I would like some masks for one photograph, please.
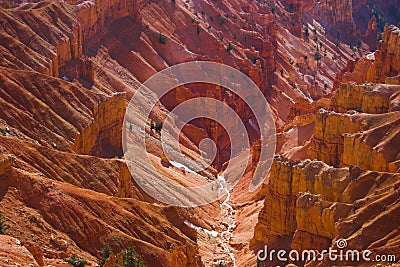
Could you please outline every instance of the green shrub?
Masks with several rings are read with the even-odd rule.
[[[317,51],[316,50],[314,57],[317,62],[321,60],[321,54]]]
[[[294,7],[293,3],[290,3],[288,7],[288,10],[290,13],[294,11]]]
[[[359,50],[360,49],[362,45],[362,42],[359,38],[356,42],[356,46]]]
[[[304,28],[304,33],[306,37],[309,37],[309,29],[306,25]]]
[[[160,31],[158,38],[159,42],[162,44],[166,44],[166,36],[164,36]]]
[[[135,249],[131,246],[123,252],[122,259],[122,264],[121,264],[117,267],[146,267],[146,266],[141,259],[136,253]]]
[[[7,133],[6,129],[0,128],[1,133],[4,137],[5,135],[6,137]]]
[[[220,263],[214,264],[213,267],[227,267],[227,265],[221,262]]]
[[[230,43],[229,43],[226,49],[229,53],[231,50],[233,50],[233,45]]]
[[[153,130],[153,129],[159,132],[162,130],[163,124],[164,123],[160,122],[151,121],[150,125],[150,129]]]
[[[105,243],[104,246],[105,247],[98,252],[101,254],[101,257],[98,262],[100,266],[103,266],[107,260],[111,255],[112,253],[112,249],[109,243]]]
[[[72,258],[64,258],[63,260],[71,265],[75,267],[83,267],[87,265],[88,264],[86,260],[80,259],[78,259],[76,254],[75,254],[70,257]]]
[[[219,24],[222,25],[225,23],[226,19],[225,17],[221,16],[219,16],[218,21],[219,19]]]

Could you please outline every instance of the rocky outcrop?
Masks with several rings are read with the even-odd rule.
[[[22,264],[25,266],[30,266],[34,267],[43,266],[38,264],[33,256],[21,243],[18,239],[8,236],[4,235],[0,235],[0,264],[3,266],[17,266]]]
[[[300,8],[299,8],[305,17],[311,20],[314,19],[316,20],[323,26],[334,36],[347,41],[351,41],[351,37],[359,36],[359,30],[354,22],[353,17],[352,1],[342,0],[334,0],[322,1],[314,0],[312,1],[298,1]]]
[[[68,3],[73,4],[76,9],[76,17],[82,29],[83,39],[86,43],[93,39],[96,39],[106,27],[106,24],[125,17],[129,17],[139,22],[141,21],[140,10],[149,1],[147,0],[134,1],[124,0],[100,1],[91,0],[87,1],[75,0],[67,0]]]
[[[280,152],[295,159],[306,159],[308,147],[312,157],[344,168],[334,168],[317,161],[292,162],[279,158],[274,163],[269,185],[259,192],[268,192],[255,234],[254,244],[285,239],[283,244],[300,249],[311,247],[326,248],[340,233],[353,234],[364,241],[353,241],[364,246],[373,241],[386,242],[361,231],[350,219],[357,208],[368,204],[376,185],[386,188],[397,175],[346,169],[350,163],[374,170],[397,171],[400,165],[396,152],[398,100],[390,87],[370,89],[366,87],[341,89],[334,93],[331,107],[328,98],[315,101],[330,94],[335,76],[346,64],[352,53],[349,47],[337,40],[337,29],[343,38],[356,36],[351,10],[351,1],[236,1],[130,1],[122,0],[96,1],[67,0],[23,4],[13,9],[1,9],[0,14],[0,105],[0,127],[7,129],[5,135],[0,137],[1,153],[10,156],[0,163],[1,189],[0,211],[10,218],[10,233],[19,238],[38,263],[43,260],[44,265],[56,265],[74,252],[94,263],[104,242],[110,242],[116,254],[132,244],[148,266],[202,266],[200,254],[208,265],[214,264],[216,259],[238,260],[236,266],[255,266],[244,262],[253,255],[245,248],[260,205],[242,184],[238,184],[239,197],[232,195],[230,201],[241,198],[242,203],[232,204],[231,220],[235,221],[238,214],[247,220],[238,229],[225,247],[212,247],[216,239],[204,232],[199,239],[207,246],[198,248],[196,232],[185,224],[186,219],[206,229],[229,229],[225,234],[236,231],[221,218],[219,202],[196,209],[179,209],[158,203],[139,188],[121,157],[121,132],[126,103],[143,81],[158,71],[178,63],[196,60],[208,60],[227,64],[244,72],[258,85],[271,104],[280,130]],[[194,84],[178,88],[159,102],[148,119],[162,120],[173,107],[193,97],[208,96],[227,103],[239,114],[248,129],[255,163],[261,150],[259,138],[250,110],[235,94],[219,86]],[[198,145],[203,138],[210,137],[217,143],[218,151],[215,166],[220,169],[229,157],[230,141],[222,126],[209,120],[200,119],[185,128],[181,136],[182,152],[191,157],[197,157]],[[204,182],[199,176],[162,163],[159,134],[146,129],[148,155],[158,171],[184,186],[196,186]],[[134,176],[152,179],[154,170],[147,169],[139,158]],[[354,66],[348,68],[366,76],[372,62],[371,57],[366,68]],[[364,112],[377,114],[340,114],[350,109],[357,109],[359,104]],[[303,23],[307,23],[313,38],[306,38],[303,33]],[[146,105],[153,92],[145,91],[141,105]],[[386,78],[387,83],[397,84],[397,76]],[[141,123],[147,123],[140,115],[132,117]],[[396,221],[393,213],[381,216]],[[315,60],[316,48],[321,54],[321,60]],[[336,227],[341,218],[345,222],[340,228]],[[252,206],[242,213],[243,206]],[[250,182],[248,171],[244,179]],[[257,191],[257,201],[263,195]],[[166,37],[160,41],[160,32]],[[371,222],[373,213],[367,213]],[[331,111],[317,112],[321,108]],[[208,176],[218,173],[214,169]]]
[[[381,114],[395,111],[399,111],[399,92],[400,86],[396,86],[380,84],[371,84],[357,85],[353,83],[346,83],[348,84],[343,84],[332,94],[331,107],[333,111],[341,113],[346,113],[351,110],[355,110],[359,112],[374,114]]]
[[[122,156],[122,130],[126,109],[126,95],[123,93],[116,93],[103,102],[102,102],[93,109],[94,121],[77,136],[72,148],[76,153],[104,157]]]
[[[377,50],[373,53],[362,59],[358,60],[354,67],[337,76],[337,80],[336,83],[341,82],[343,83],[351,81],[358,83],[368,82],[379,83],[386,83],[386,81],[390,84],[398,84],[398,78],[396,78],[400,72],[399,65],[400,51],[399,47],[400,39],[400,30],[393,25],[386,25],[382,37],[382,41],[379,42]]]
[[[368,126],[357,119],[357,115],[343,114],[331,112],[321,109],[317,116],[315,124],[314,133],[311,142],[310,149],[308,153],[310,158],[323,161],[332,166],[339,166],[341,162],[341,158],[344,149],[343,146],[344,142],[343,135],[345,133],[355,133],[366,129]]]
[[[259,215],[259,220],[256,227],[252,243],[255,248],[262,247],[261,244],[267,244],[270,248],[290,248],[299,250],[310,249],[323,250],[331,246],[336,238],[350,238],[351,248],[359,248],[362,243],[362,248],[373,247],[376,242],[384,242],[387,233],[396,233],[398,226],[394,221],[389,222],[387,229],[380,231],[375,235],[368,235],[369,239],[364,239],[365,235],[362,230],[380,210],[373,210],[372,206],[392,203],[394,209],[399,208],[399,204],[389,197],[392,193],[384,196],[383,192],[393,192],[393,196],[398,194],[395,188],[399,174],[390,174],[364,171],[358,167],[342,168],[333,168],[322,162],[308,160],[300,162],[294,162],[278,157],[274,161],[270,176],[263,208]],[[389,210],[384,217],[391,218],[399,216]],[[388,245],[385,249],[391,250]]]
[[[391,113],[382,115],[356,114],[351,115],[325,111],[321,111],[317,117],[313,136],[311,140],[309,154],[310,158],[321,160],[332,166],[340,166],[357,165],[366,169],[378,171],[389,171],[389,165],[399,160],[399,151],[395,148],[399,138],[398,127],[398,111]]]
[[[74,16],[74,8],[54,2],[42,2],[40,3],[32,3],[26,4],[22,7],[9,10],[0,10],[0,15],[2,23],[0,25],[0,32],[2,40],[0,52],[1,56],[0,66],[17,69],[34,70],[39,72],[57,77],[59,76],[58,68],[62,66],[72,59],[78,58],[82,53],[82,41],[81,30]]]
[[[344,165],[357,165],[364,169],[379,171],[396,172],[400,171],[399,167],[400,153],[396,147],[400,139],[400,130],[399,125],[400,121],[399,116],[399,112],[395,112],[392,118],[388,118],[385,122],[371,129],[361,133],[349,134],[344,134],[344,141],[342,161]]]
[[[375,59],[368,70],[367,77],[367,81],[378,83],[384,83],[386,78],[395,76],[399,75],[400,71],[400,31],[396,26],[390,25],[392,26],[385,26],[385,29],[382,35],[382,42],[379,43],[377,50],[375,53]]]
[[[2,154],[0,154],[0,175],[2,175],[8,172],[11,168],[12,164],[12,160],[11,156]]]
[[[6,176],[2,176],[1,190],[7,192],[0,204],[1,213],[10,219],[9,226],[9,235],[18,236],[22,243],[32,243],[33,240],[43,248],[44,258],[49,259],[53,258],[59,259],[69,256],[74,253],[93,262],[97,261],[94,256],[101,247],[103,243],[108,241],[116,252],[120,251],[130,245],[134,245],[138,253],[149,266],[173,266],[170,254],[173,244],[179,245],[184,253],[177,256],[175,260],[183,255],[189,263],[194,261],[196,249],[192,240],[186,237],[176,228],[172,224],[180,225],[181,230],[190,233],[190,228],[185,229],[183,216],[173,208],[164,208],[132,199],[123,199],[111,197],[105,198],[103,194],[76,187],[66,183],[60,183],[43,176],[25,173],[18,170],[14,170]],[[26,226],[31,224],[40,226],[30,228]],[[17,214],[25,214],[18,218]],[[53,233],[51,239],[48,233]],[[143,215],[148,219],[141,219]],[[29,191],[29,194],[21,193]],[[158,227],[163,225],[162,230]],[[192,264],[186,266],[197,266]]]

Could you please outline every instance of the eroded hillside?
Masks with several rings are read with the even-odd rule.
[[[2,130],[0,173],[0,211],[7,219],[9,237],[1,236],[0,261],[2,266],[53,265],[62,264],[62,258],[76,254],[95,264],[105,242],[109,243],[116,254],[132,244],[147,266],[207,266],[225,261],[229,266],[256,266],[256,251],[260,245],[282,239],[283,246],[301,249],[330,247],[337,238],[348,238],[350,244],[358,248],[395,253],[398,249],[398,231],[399,113],[399,29],[387,26],[376,54],[366,56],[369,47],[363,43],[357,46],[355,40],[361,38],[368,44],[375,40],[376,28],[372,20],[369,33],[360,32],[354,21],[351,1],[159,1],[141,0],[69,1],[18,1],[0,9],[0,126]],[[218,86],[195,84],[177,88],[164,97],[152,112],[149,121],[141,116],[139,107],[136,119],[149,124],[146,130],[149,157],[160,172],[184,185],[202,184],[202,176],[163,164],[160,136],[150,128],[150,121],[162,121],[174,106],[195,97],[211,96],[230,105],[245,123],[252,146],[252,159],[237,157],[239,162],[247,166],[243,181],[234,188],[228,203],[220,201],[196,208],[178,208],[159,203],[141,190],[129,172],[122,151],[122,127],[127,104],[140,85],[155,73],[175,64],[198,60],[212,61],[227,64],[247,74],[259,87],[270,103],[278,130],[277,155],[268,180],[260,190],[249,194],[246,189],[258,157],[260,135],[250,123],[253,115],[237,96]],[[230,148],[229,137],[221,126],[209,120],[199,120],[186,127],[181,136],[182,151],[190,158],[198,157],[200,139],[210,138],[218,145],[216,160],[203,174],[213,180],[227,162]],[[135,176],[152,178],[152,174],[139,163]],[[144,91],[140,105],[145,105],[154,92]],[[383,222],[388,226],[382,231],[378,224]]]

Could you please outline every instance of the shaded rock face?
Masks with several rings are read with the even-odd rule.
[[[122,148],[122,132],[123,122],[126,110],[126,97],[124,93],[119,93],[113,95],[109,98],[95,107],[93,113],[94,119],[92,123],[88,126],[77,136],[72,148],[77,154],[84,154],[102,157],[112,157],[116,156],[121,157],[123,153]]]
[[[370,0],[371,1],[363,0],[353,0],[353,11],[354,19],[357,25],[358,25],[362,32],[368,31],[370,27],[368,22],[372,16],[374,16],[378,28],[382,33],[385,23],[392,24],[396,25],[398,23],[400,12],[398,8],[400,4],[399,0],[388,1]]]
[[[94,1],[63,1],[24,1],[12,9],[0,9],[0,125],[5,131],[0,137],[0,212],[9,218],[9,234],[21,241],[0,237],[0,243],[7,242],[2,249],[20,264],[56,265],[75,253],[94,264],[104,243],[109,242],[117,255],[106,263],[114,267],[122,250],[133,244],[147,266],[165,266],[188,267],[203,266],[202,257],[207,258],[207,266],[216,263],[215,259],[233,259],[224,247],[212,247],[210,235],[202,234],[209,247],[199,249],[197,233],[184,223],[188,219],[207,229],[227,229],[226,222],[219,218],[219,202],[195,209],[184,209],[162,205],[146,194],[135,182],[122,157],[121,133],[126,104],[141,83],[158,71],[175,64],[196,60],[207,60],[227,64],[244,72],[258,85],[271,104],[279,131],[281,152],[295,161],[275,158],[268,184],[255,195],[265,203],[254,234],[253,245],[265,243],[300,249],[311,248],[328,248],[337,237],[349,238],[353,246],[386,251],[392,241],[398,249],[398,226],[392,223],[398,221],[397,183],[400,165],[398,149],[399,126],[398,71],[396,29],[387,27],[374,61],[364,58],[353,64],[347,62],[363,55],[363,48],[356,54],[338,39],[348,37],[353,43],[360,34],[353,22],[352,1],[288,1],[266,3],[262,1],[130,1],[126,0]],[[149,119],[159,121],[175,106],[193,97],[208,96],[225,102],[238,113],[248,128],[254,157],[250,165],[256,163],[261,149],[258,132],[249,122],[253,115],[248,108],[234,93],[215,85],[191,85],[178,88],[166,96],[154,109]],[[230,142],[222,126],[209,120],[197,120],[184,129],[181,137],[182,151],[191,158],[198,157],[198,145],[203,138],[210,138],[217,143],[218,152],[214,167],[220,169],[229,157]],[[147,127],[145,133],[149,136],[148,151],[158,170],[188,186],[199,185],[198,177],[163,165],[159,135]],[[227,245],[237,259],[237,266],[255,266],[254,253],[248,249],[249,233],[245,238],[241,232],[250,222],[238,230],[240,236]],[[351,81],[353,75],[360,84],[370,79],[391,84],[386,86],[340,85],[341,81]],[[138,162],[134,176],[151,178],[152,174]],[[245,202],[235,203],[234,209],[249,205],[257,197],[244,195]],[[145,91],[141,105],[145,105],[147,98],[154,97],[153,92]],[[382,221],[389,226],[385,231],[376,226]],[[373,19],[369,28],[370,36],[376,31]],[[308,38],[303,31],[306,24],[312,34]],[[159,42],[160,32],[166,37],[166,43]],[[247,222],[248,214],[237,212]],[[146,122],[137,112],[136,120]],[[363,114],[345,113],[354,109]],[[316,60],[316,51],[320,52],[321,60]],[[217,170],[210,167],[209,173],[216,174]],[[249,166],[246,179],[254,166]],[[342,77],[335,76],[343,68]],[[234,48],[227,52],[229,44]]]
[[[374,54],[372,54],[365,58],[361,59],[352,67],[350,67],[337,77],[337,82],[343,82],[353,81],[357,83],[368,82],[394,84],[399,84],[399,65],[399,53],[400,31],[397,27],[390,25],[391,26],[386,26],[382,35],[382,41],[379,42],[378,47]]]

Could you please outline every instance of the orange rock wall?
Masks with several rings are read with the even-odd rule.
[[[105,101],[100,103],[94,108],[93,113],[94,119],[92,123],[87,127],[77,136],[72,149],[79,154],[83,154],[106,157],[122,156],[122,133],[123,121],[125,116],[126,106],[126,95],[122,93],[113,94],[113,95]]]

